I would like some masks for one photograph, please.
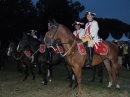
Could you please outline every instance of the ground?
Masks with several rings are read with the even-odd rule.
[[[6,63],[5,70],[0,70],[0,97],[76,97],[74,96],[77,91],[77,88],[74,90],[68,87],[69,85],[69,81],[66,80],[67,76],[67,72],[65,66],[61,64],[53,67],[53,77],[47,79],[51,79],[51,83],[50,81],[47,86],[42,85],[42,76],[37,73],[37,68],[34,68],[35,76],[36,74],[36,79],[34,80],[32,80],[32,75],[30,74],[27,80],[23,82],[24,74],[25,73],[20,73],[17,68],[16,62],[12,61],[6,61]],[[108,84],[108,75],[106,70],[104,67],[104,72],[103,77],[104,75],[103,83],[99,83],[99,78],[96,74],[96,78],[95,82],[90,82],[90,81],[92,77],[92,70],[90,69],[83,69],[82,80],[82,85],[83,89],[81,97],[130,97],[130,83],[129,85],[130,77],[130,71],[121,70],[120,73],[121,86],[121,90],[117,90],[115,89],[115,85],[110,89],[108,89],[106,88]]]

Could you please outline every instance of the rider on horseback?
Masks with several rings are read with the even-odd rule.
[[[76,21],[71,25],[74,26],[76,30],[72,33],[74,34],[76,38],[81,39],[82,38],[82,34],[83,34],[85,30],[79,26],[84,25],[84,23],[81,23]]]
[[[89,11],[87,11],[85,16],[87,17],[88,23],[86,23],[85,28],[84,37],[82,38],[82,42],[83,41],[86,46],[87,44],[88,50],[86,50],[89,55],[88,54],[89,62],[90,62],[89,65],[91,67],[93,56],[93,47],[96,41],[98,41],[98,31],[99,29],[97,21],[93,20],[93,18],[96,14]]]

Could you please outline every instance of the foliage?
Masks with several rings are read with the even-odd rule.
[[[72,1],[74,0],[38,0],[38,1],[35,6],[32,1],[33,0],[0,0],[0,38],[14,38],[21,36],[22,32],[27,32],[32,29],[38,30],[38,34],[45,34],[47,30],[47,24],[49,20],[55,19],[60,23],[64,24],[66,26],[72,31],[75,29],[70,25],[75,21],[82,21],[86,23],[87,21],[86,17],[84,17],[81,19],[80,20],[79,13],[82,12],[85,8],[78,0],[74,2]],[[115,38],[116,36],[117,38],[117,33],[121,34],[118,36],[121,36],[125,31],[125,33],[130,32],[130,25],[128,25],[116,19],[111,19],[95,18],[98,22],[100,27],[99,34],[102,38],[106,38],[108,34],[106,34],[106,32],[111,32]],[[104,35],[105,32],[105,36]]]

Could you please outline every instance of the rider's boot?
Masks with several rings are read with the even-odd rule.
[[[89,62],[89,67],[92,67],[93,55],[93,47],[89,47],[89,60],[90,64]]]
[[[85,42],[83,43],[87,54],[86,59],[84,65],[84,67],[88,67],[90,62],[89,61],[89,51],[88,46],[88,42]]]

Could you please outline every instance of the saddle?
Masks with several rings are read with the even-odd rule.
[[[31,55],[31,54],[30,50],[26,49],[24,52],[27,57],[30,57]]]
[[[95,42],[94,49],[95,53],[99,54],[100,55],[106,55],[108,52],[108,48],[104,43],[100,42],[96,43]],[[86,50],[84,46],[83,42],[79,42],[81,43],[77,43],[78,50],[81,55],[85,55],[86,54]]]

